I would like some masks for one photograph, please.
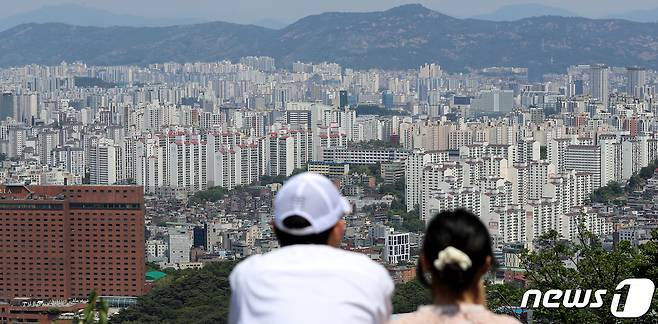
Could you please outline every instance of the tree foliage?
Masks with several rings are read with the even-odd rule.
[[[642,179],[646,180],[652,178],[655,172],[655,171],[658,167],[658,159],[657,161],[650,162],[648,166],[644,167],[640,170],[639,175]]]
[[[611,182],[605,186],[594,190],[590,196],[591,202],[598,203],[610,203],[611,201],[615,201],[625,196],[626,193],[631,193],[642,189],[647,180],[653,177],[656,169],[658,168],[658,161],[653,161],[645,167],[641,168],[640,172],[632,175],[630,179],[627,182],[625,187],[623,187],[617,182]]]
[[[272,176],[266,175],[262,175],[258,183],[259,185],[263,186],[275,183],[283,184],[289,177],[290,176],[282,175]],[[294,169],[291,174],[290,177],[298,174],[307,171],[307,167],[305,166],[306,167],[298,168]]]
[[[603,300],[605,306],[600,308],[568,308],[564,307],[548,309],[541,307],[535,309],[533,317],[545,322],[582,323],[615,323],[619,321],[611,314],[609,307],[616,287],[622,280],[629,278],[648,278],[654,280],[658,279],[655,265],[658,260],[657,235],[653,240],[639,248],[634,248],[627,241],[623,241],[610,251],[605,249],[601,241],[595,236],[581,228],[576,239],[572,241],[567,241],[561,238],[556,231],[549,231],[541,237],[539,242],[542,248],[532,252],[525,251],[522,257],[522,266],[526,271],[527,284],[526,289],[538,289],[543,292],[553,289],[565,290],[574,289],[604,289],[608,291]],[[652,322],[658,321],[655,311],[642,319]],[[518,295],[508,296],[510,300],[516,300],[520,304]],[[656,306],[654,297],[654,311]]]
[[[109,307],[106,301],[100,299],[96,291],[93,289],[88,298],[88,301],[82,313],[76,316],[76,318],[71,322],[74,324],[108,324],[108,317]]]
[[[166,282],[155,286],[147,295],[140,297],[136,305],[127,308],[111,318],[111,323],[187,323],[191,324],[200,323],[227,323],[230,303],[230,286],[228,277],[234,266],[235,262],[225,262],[221,263],[211,263],[200,269],[180,270],[165,278]]]
[[[503,284],[497,284],[487,283],[486,285],[487,307],[493,311],[499,312],[507,307],[517,306],[523,295],[524,289],[515,285],[507,283]]]
[[[389,213],[392,215],[399,215],[402,219],[401,225],[393,224],[394,229],[400,231],[419,233],[424,231],[425,227],[425,223],[421,220],[419,215],[417,211],[415,210],[408,212],[404,209],[400,209],[396,210],[391,210]],[[396,202],[397,200],[393,201]]]
[[[380,186],[379,192],[383,194],[390,194],[395,198],[391,203],[388,213],[389,216],[398,215],[402,218],[402,224],[400,225],[393,224],[394,228],[399,231],[416,232],[416,233],[424,231],[425,227],[425,223],[420,218],[420,216],[417,210],[412,210],[408,212],[405,202],[405,180],[403,178],[392,184],[385,184]]]
[[[432,299],[430,289],[425,287],[417,280],[413,280],[406,283],[396,286],[394,294],[392,298],[393,312],[395,314],[413,312],[417,310],[418,306],[432,304]]]
[[[627,192],[631,193],[632,192],[639,190],[642,188],[643,180],[638,174],[635,174],[631,176],[631,177],[628,181],[626,188]]]
[[[380,140],[369,140],[371,141],[355,142],[350,144],[350,147],[364,149],[381,149],[394,148],[399,147],[399,146],[391,142]]]
[[[365,175],[376,177],[380,182],[381,180],[380,164],[351,164],[349,174],[367,174]]]
[[[405,179],[403,178],[392,184],[382,184],[379,189],[379,192],[383,194],[388,194],[392,195],[398,200],[402,202],[406,201],[405,200]]]
[[[606,203],[624,196],[624,190],[618,182],[610,182],[606,186],[598,188],[591,193],[590,198],[591,202],[598,203]]]
[[[208,202],[215,202],[221,200],[229,191],[222,187],[212,187],[205,190],[196,192],[189,200],[189,204],[193,205]]]

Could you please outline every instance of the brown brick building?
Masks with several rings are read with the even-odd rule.
[[[102,296],[139,296],[145,293],[144,202],[142,187],[137,186],[0,186],[0,299],[10,299],[18,297],[53,299],[85,298],[93,288]]]

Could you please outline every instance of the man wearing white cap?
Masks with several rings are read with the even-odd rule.
[[[230,276],[232,294],[230,312],[230,323],[383,323],[388,321],[391,311],[391,296],[394,286],[386,270],[364,255],[339,249],[346,227],[343,216],[351,212],[351,207],[330,180],[318,174],[307,172],[290,178],[276,195],[274,202],[274,231],[282,247],[269,253],[250,257],[236,266]]]

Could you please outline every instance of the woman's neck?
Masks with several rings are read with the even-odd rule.
[[[476,304],[485,305],[485,299],[484,286],[481,280],[460,293],[456,293],[448,289],[434,285],[433,292],[433,300],[435,305],[462,304]]]

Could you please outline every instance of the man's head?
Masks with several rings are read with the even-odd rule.
[[[330,180],[325,177],[315,173],[306,172],[290,178],[278,192],[274,201],[274,229],[281,246],[300,244],[328,244],[334,246],[339,246],[345,230],[345,223],[342,216],[351,212],[351,207],[347,201],[339,192]]]

